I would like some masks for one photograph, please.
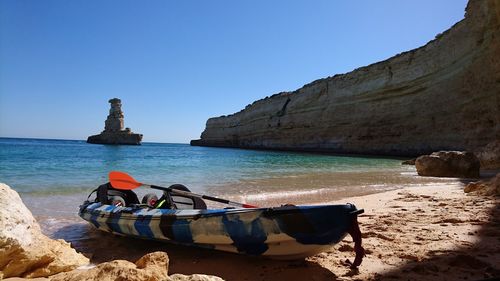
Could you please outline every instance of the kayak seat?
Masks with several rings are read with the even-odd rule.
[[[198,197],[185,195],[176,194],[172,192],[165,191],[162,197],[156,202],[155,208],[166,209],[207,209],[207,206],[204,200]],[[168,188],[189,192],[191,191],[185,186],[181,184],[173,184]]]
[[[139,200],[136,194],[131,190],[120,190],[113,188],[109,182],[101,185],[97,189],[97,196],[96,201],[100,202],[103,204],[111,204],[117,199],[122,198],[125,203],[125,206],[129,206],[133,204],[139,204]]]
[[[145,195],[141,201],[141,203],[146,205],[150,207],[154,207],[158,199],[157,195],[154,193],[149,193]]]

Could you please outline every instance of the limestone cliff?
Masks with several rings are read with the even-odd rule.
[[[280,93],[255,102],[238,113],[209,119],[200,140],[192,140],[191,145],[334,152],[339,153],[351,153],[397,155],[416,155],[444,149],[461,150],[476,150],[500,138],[500,0],[471,0],[467,6],[465,18],[424,46],[395,56],[387,60],[357,69],[349,73],[317,80],[293,92]]]

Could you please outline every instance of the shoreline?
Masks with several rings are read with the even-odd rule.
[[[410,186],[424,186],[428,185],[439,186],[457,183],[460,179],[452,178],[421,177],[416,174],[415,169],[410,168],[402,170],[379,170],[355,172],[349,171],[328,173],[330,172],[297,173],[293,176],[277,177],[265,177],[254,179],[246,179],[221,185],[208,186],[203,190],[192,189],[193,192],[215,196],[237,202],[247,203],[263,207],[273,207],[285,204],[306,205],[324,204],[330,202],[347,198],[379,193],[391,190],[398,190]],[[78,207],[88,196],[92,189],[88,187],[88,190],[75,192],[19,192],[20,196],[40,223],[45,234],[51,236],[52,230],[57,228],[57,221],[62,221],[60,226],[64,226],[73,220],[76,224],[82,220],[77,216]],[[139,188],[134,190],[140,199],[146,194],[156,191],[146,188]],[[210,208],[223,208],[227,206],[211,201],[205,201]],[[162,194],[157,192],[158,197]]]
[[[347,237],[328,251],[303,260],[293,261],[282,261],[251,257],[234,254],[174,245],[151,241],[115,236],[95,230],[86,222],[75,223],[56,230],[54,238],[68,238],[76,229],[81,237],[73,237],[72,245],[76,250],[85,254],[96,264],[117,259],[124,259],[134,262],[143,255],[158,250],[167,252],[171,260],[169,272],[174,273],[190,274],[199,273],[216,275],[228,280],[377,280],[393,279],[418,280],[453,280],[462,279],[477,280],[500,276],[500,220],[500,198],[467,195],[462,191],[465,183],[457,182],[440,185],[413,186],[362,196],[353,196],[327,202],[333,204],[352,203],[366,211],[359,218],[360,227],[363,234],[363,244],[367,254],[358,272],[350,270],[345,261],[354,259],[353,244],[351,238]]]

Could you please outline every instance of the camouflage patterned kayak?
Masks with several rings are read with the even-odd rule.
[[[356,258],[354,266],[360,265],[363,254],[363,250],[361,246],[361,236],[357,221],[357,215],[363,213],[352,204],[338,205],[294,206],[284,206],[272,208],[204,209],[155,209],[136,206],[124,207],[86,201],[80,208],[79,215],[98,229],[120,235],[170,242],[179,244],[213,249],[256,256],[264,256],[283,259],[295,259],[310,256],[328,250],[333,245],[339,242],[350,232],[355,242]]]

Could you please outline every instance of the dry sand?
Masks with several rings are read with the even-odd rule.
[[[366,211],[359,218],[360,226],[363,233],[363,244],[367,253],[363,263],[357,271],[350,270],[346,262],[354,258],[352,238],[347,237],[340,243],[327,252],[300,261],[279,261],[200,249],[172,245],[115,236],[97,231],[83,223],[72,227],[71,231],[78,227],[87,232],[88,238],[74,243],[78,251],[92,252],[91,259],[95,263],[118,259],[136,260],[146,253],[159,250],[167,252],[170,258],[170,272],[187,274],[200,273],[216,275],[228,280],[410,280],[480,280],[500,276],[500,198],[466,195],[463,191],[464,184],[458,183],[452,184],[412,187],[358,197],[345,198],[335,203],[353,203]],[[60,229],[62,236],[65,230]]]
[[[437,186],[415,187],[360,197],[355,197],[348,200],[364,208],[366,213],[359,218],[363,234],[363,240],[367,255],[358,273],[353,273],[352,279],[368,280],[372,279],[437,280],[479,280],[500,276],[500,201],[498,197],[489,197],[469,196],[464,193],[462,184]],[[341,252],[352,246],[344,240],[333,252],[319,255],[310,259],[331,270],[340,279],[352,280],[346,277],[349,273],[347,269],[341,269],[341,261],[349,257],[350,252]]]

